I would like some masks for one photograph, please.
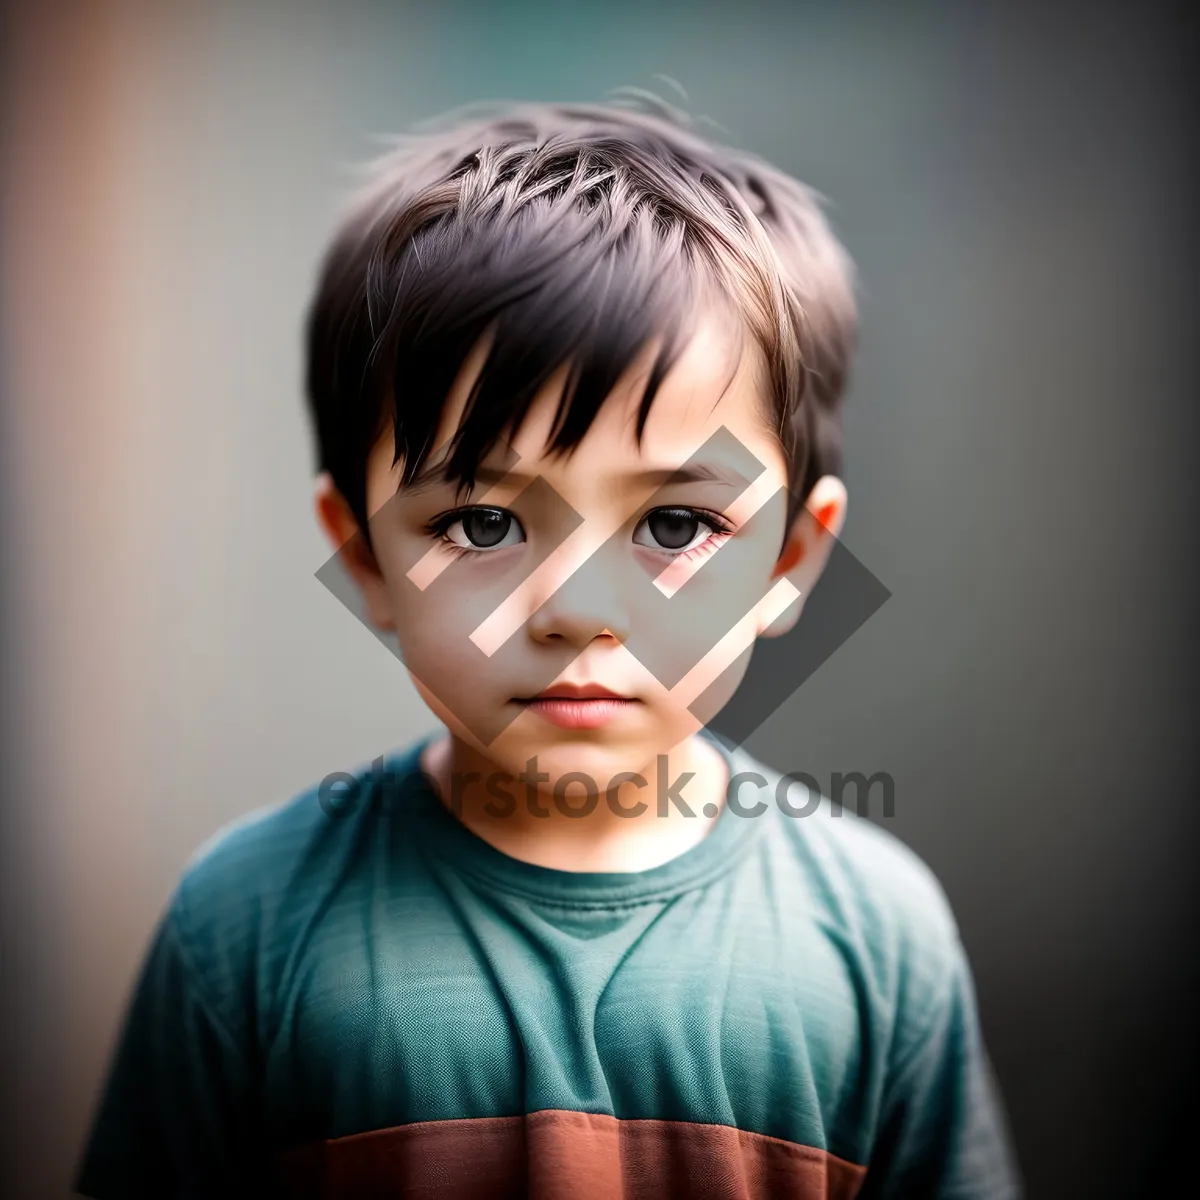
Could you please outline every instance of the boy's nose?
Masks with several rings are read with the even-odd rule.
[[[528,634],[536,640],[565,642],[582,649],[598,636],[607,633],[623,644],[629,636],[629,611],[619,572],[605,569],[601,555],[597,555],[560,583],[538,606],[529,618],[527,624]]]

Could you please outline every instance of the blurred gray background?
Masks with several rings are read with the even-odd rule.
[[[895,831],[934,867],[955,906],[976,975],[983,1021],[1032,1197],[1126,1197],[1184,1191],[1184,1153],[1194,1131],[1195,1009],[1193,544],[1190,248],[1183,28],[1165,8],[957,5],[312,4],[122,2],[5,9],[3,137],[3,473],[6,753],[2,889],[6,1196],[65,1197],[132,978],[162,905],[191,853],[229,819],[408,741],[432,722],[400,667],[313,577],[328,554],[311,517],[312,449],[302,409],[300,331],[318,257],[354,164],[375,151],[378,136],[477,98],[600,100],[616,85],[687,89],[689,108],[822,191],[861,274],[863,340],[847,410],[848,545],[894,596],[750,742],[750,750],[779,769],[888,771],[896,781]]]

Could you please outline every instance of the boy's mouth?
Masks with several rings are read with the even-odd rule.
[[[566,728],[597,728],[608,723],[641,702],[636,699],[623,696],[601,685],[558,683],[547,688],[534,697],[516,698],[516,701],[551,723]]]

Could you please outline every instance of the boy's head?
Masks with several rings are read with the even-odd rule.
[[[318,515],[364,594],[371,621],[396,632],[407,668],[441,720],[496,761],[520,768],[535,753],[543,770],[632,769],[674,746],[720,709],[741,679],[754,636],[788,629],[818,576],[842,518],[840,405],[857,324],[850,264],[806,187],[752,156],[711,145],[670,110],[524,104],[405,140],[379,162],[328,251],[308,327],[308,392],[319,448]],[[523,702],[563,680],[602,686],[631,699],[588,728],[564,726]]]

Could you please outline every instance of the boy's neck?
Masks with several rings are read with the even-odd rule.
[[[617,812],[602,793],[590,812],[583,816],[564,813],[547,784],[518,781],[508,787],[516,802],[502,805],[486,785],[502,768],[448,732],[426,744],[420,766],[433,781],[439,800],[471,831],[504,854],[535,865],[569,872],[627,872],[649,870],[683,854],[709,834],[724,807],[729,776],[724,757],[707,739],[694,735],[638,770],[650,785],[644,789],[624,788],[619,798],[622,806],[633,807],[641,800],[646,808],[636,816]],[[564,803],[575,808],[583,807],[585,797],[572,790]],[[657,784],[663,777],[669,782],[665,789]]]

